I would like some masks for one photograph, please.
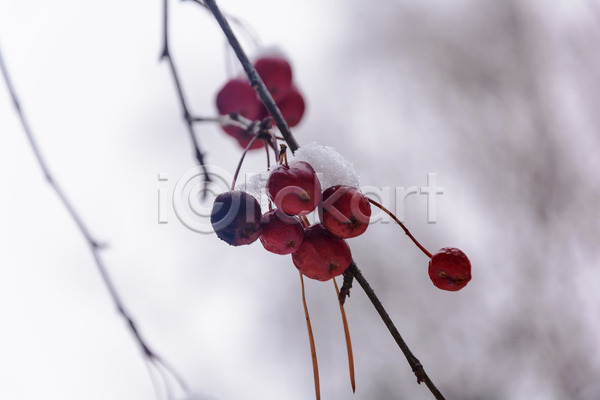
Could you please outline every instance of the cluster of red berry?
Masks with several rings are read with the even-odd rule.
[[[357,236],[366,230],[371,213],[370,205],[367,199],[358,189],[347,186],[333,186],[321,193],[321,184],[312,166],[303,160],[282,164],[272,171],[267,182],[267,194],[275,207],[260,217],[260,206],[257,200],[249,194],[241,191],[232,191],[220,194],[215,201],[210,219],[219,238],[234,246],[249,244],[259,239],[266,250],[278,254],[292,254],[293,264],[307,277],[323,281],[342,274],[351,263],[351,251],[344,239]],[[318,208],[321,223],[310,226],[305,216]]]
[[[339,185],[330,187],[322,193],[319,179],[309,163],[302,161],[287,162],[287,160],[272,171],[265,187],[270,200],[276,207],[262,215],[259,203],[253,196],[245,192],[236,190],[220,194],[215,200],[211,216],[212,225],[219,238],[234,246],[249,244],[259,239],[266,250],[280,255],[291,254],[293,263],[302,274],[310,278],[325,281],[342,274],[352,262],[351,251],[345,240],[360,235],[367,229],[371,214],[371,201],[355,187]],[[422,249],[431,259],[429,265],[429,276],[436,287],[446,290],[455,291],[465,286],[471,278],[471,268],[469,260],[461,250],[454,248],[444,248],[433,255]],[[320,223],[311,226],[306,216],[318,208]]]
[[[296,126],[300,122],[305,110],[305,103],[303,97],[292,81],[292,70],[289,62],[284,57],[272,55],[259,58],[255,61],[254,66],[290,127]],[[238,77],[230,80],[221,88],[216,97],[216,104],[219,115],[231,114],[240,115],[250,120],[262,120],[270,115],[245,77]],[[242,148],[246,148],[254,136],[245,129],[235,126],[221,126],[225,132],[236,139]],[[264,146],[264,141],[256,140],[249,149],[256,149]]]

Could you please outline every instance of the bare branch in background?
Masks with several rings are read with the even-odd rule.
[[[204,154],[199,145],[193,123],[194,121],[188,107],[183,91],[180,78],[170,52],[169,43],[169,13],[168,0],[163,0],[163,48],[160,59],[166,59],[168,63],[172,77],[176,87],[179,100],[183,113],[183,118],[185,122],[190,139],[192,143],[195,157],[203,171],[205,188],[208,183],[211,179],[205,164]],[[206,190],[203,191],[203,196],[206,196]]]
[[[130,332],[140,347],[145,360],[148,366],[153,365],[162,378],[165,388],[170,399],[171,387],[164,371],[171,375],[184,392],[188,393],[187,385],[177,371],[160,356],[154,352],[143,338],[131,315],[126,309],[105,265],[101,255],[102,246],[92,236],[89,229],[53,176],[41,152],[26,118],[0,51],[0,68],[22,126],[39,165],[48,183],[55,192],[73,220],[89,246],[90,250],[103,281],[120,315],[125,319]],[[152,381],[158,396],[158,386],[150,372]]]

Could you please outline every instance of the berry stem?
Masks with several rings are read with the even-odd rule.
[[[287,152],[287,146],[284,144],[280,144],[279,159],[280,166],[281,165],[288,165]]]
[[[334,276],[333,281],[340,310],[344,329],[347,351],[349,372],[351,385],[353,393],[355,393],[356,386],[355,381],[355,373],[353,355],[352,345],[348,323],[345,311],[342,303],[340,300],[340,291],[337,282]]]
[[[234,126],[246,130],[250,127],[253,121],[242,116],[236,113],[221,115],[215,117],[211,117],[197,116],[189,118],[193,122],[214,122],[219,124],[223,126]]]
[[[245,157],[247,153],[251,147],[257,139],[258,135],[254,135],[246,147],[241,156],[235,171],[232,182],[231,188],[232,192],[235,188],[236,181],[238,177],[239,173]]]
[[[222,116],[214,117],[210,117],[196,116],[191,118],[192,122],[214,122],[223,124],[224,123],[221,117]]]
[[[306,228],[310,226],[310,223],[307,217],[305,216],[301,216],[300,219],[304,227]]]
[[[424,382],[434,396],[436,400],[443,400],[445,399],[428,376],[419,360],[415,357],[397,329],[380,301],[371,287],[353,260],[348,268],[349,272],[357,281],[363,289],[369,298],[401,350],[405,356],[409,364],[417,378],[418,383]]]
[[[414,243],[427,257],[432,258],[432,254],[423,246],[419,243],[402,222],[392,213],[382,205],[372,199],[367,197],[370,203],[374,205],[379,208],[387,214],[403,229],[405,233]]]
[[[271,162],[270,163],[270,158],[269,147],[267,146],[265,146],[266,154],[267,166],[267,170],[270,170]]]
[[[305,290],[304,282],[302,273],[300,271],[299,273],[301,284],[302,298],[305,317],[309,338],[310,345],[314,379],[316,399],[320,400],[320,387],[318,367],[316,348],[309,315],[308,309],[306,301]]]
[[[279,152],[277,149],[277,140],[278,140],[275,134],[271,133],[271,135],[270,146],[272,147],[275,157],[275,159],[277,166],[280,162],[280,157]]]

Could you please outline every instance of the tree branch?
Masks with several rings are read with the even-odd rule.
[[[168,63],[171,74],[176,87],[180,105],[183,111],[183,118],[186,124],[187,130],[194,149],[194,155],[199,164],[202,169],[204,177],[205,189],[207,183],[211,181],[206,165],[205,166],[204,154],[201,150],[196,136],[193,123],[194,121],[190,113],[183,91],[180,78],[170,52],[169,43],[169,37],[168,0],[163,0],[163,47],[160,58],[162,60],[166,59]],[[203,196],[206,196],[207,191],[203,190]]]
[[[353,260],[348,269],[350,273],[362,287],[394,339],[405,356],[409,364],[416,376],[418,383],[425,382],[426,385],[437,400],[444,400],[443,396],[436,387],[428,376],[419,360],[415,357],[395,326],[385,309],[366,279],[358,268]]]
[[[92,236],[88,228],[61,187],[54,178],[41,152],[22,109],[0,50],[0,68],[21,124],[39,165],[48,183],[55,192],[71,217],[82,235],[88,244],[98,270],[119,314],[125,319],[130,332],[140,347],[145,358],[157,368],[161,366],[168,371],[186,393],[188,392],[187,386],[178,373],[150,348],[146,341],[142,337],[140,332],[131,315],[126,309],[122,300],[109,274],[101,255],[102,246]],[[168,388],[168,381],[164,383]]]
[[[215,0],[193,0],[204,6],[208,7],[217,21],[243,67],[250,83],[259,94],[265,106],[273,118],[289,148],[294,152],[300,147],[297,141],[296,141],[280,111],[262,80],[249,60],[230,27],[226,19],[221,12]],[[417,377],[418,383],[425,382],[427,386],[437,400],[445,399],[427,375],[418,359],[414,356],[404,341],[381,303],[375,293],[357,267],[354,261],[352,261],[349,268],[351,274],[359,283],[376,309],[400,348],[406,357],[413,371]]]

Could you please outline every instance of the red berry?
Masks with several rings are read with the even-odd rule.
[[[272,171],[267,182],[267,192],[270,198],[280,210],[287,214],[300,216],[308,214],[316,208],[320,201],[321,190],[320,183],[313,168],[307,163],[303,161],[290,162],[289,165],[281,165]]]
[[[305,110],[305,104],[302,96],[293,84],[287,95],[279,101],[276,102],[284,118],[290,127],[296,126],[301,120]],[[263,119],[269,115],[269,114],[265,106],[261,103],[259,114],[259,119]]]
[[[236,246],[249,244],[257,240],[261,233],[261,210],[258,201],[248,193],[240,191],[233,191],[220,194],[216,197],[211,214],[211,223],[218,237],[231,245]]]
[[[245,79],[238,78],[228,81],[222,89],[217,93],[216,103],[219,114],[223,115],[233,113],[237,113],[249,119],[253,120],[258,118],[261,104],[256,97],[256,93]],[[253,136],[243,129],[238,127],[230,126],[222,126],[223,130],[229,135],[235,138],[242,148],[246,148]],[[261,140],[256,140],[250,149],[256,149],[265,146]]]
[[[292,83],[292,72],[291,67],[287,60],[280,57],[268,56],[270,57],[263,57],[257,60],[254,65],[258,73],[262,79],[274,100],[277,102],[285,96]]]
[[[293,262],[300,272],[309,278],[325,281],[342,274],[350,264],[352,259],[350,249],[344,240],[332,235],[323,225],[319,224],[305,229],[304,236],[304,240],[298,250],[292,254]]]
[[[431,257],[428,270],[430,278],[435,286],[441,289],[451,291],[457,291],[464,287],[471,279],[471,267],[470,262],[466,255],[459,249],[455,248],[443,248]]]
[[[281,255],[294,253],[302,243],[304,236],[304,229],[299,219],[295,217],[287,215],[279,210],[272,210],[263,215],[262,222],[262,232],[260,240],[266,250]]]
[[[256,93],[245,79],[238,78],[228,81],[224,87],[217,93],[216,103],[219,114],[223,115],[233,113],[238,113],[247,118],[253,120],[258,116],[260,104],[256,97]]]
[[[285,97],[276,103],[280,109],[284,118],[290,127],[296,126],[301,120],[305,110],[305,105],[303,97],[296,87],[292,85],[289,90]]]
[[[323,193],[323,199],[319,209],[319,214],[321,222],[331,233],[341,238],[350,238],[355,237],[361,234],[367,229],[371,214],[371,208],[368,200],[356,187],[337,185],[326,189]]]

